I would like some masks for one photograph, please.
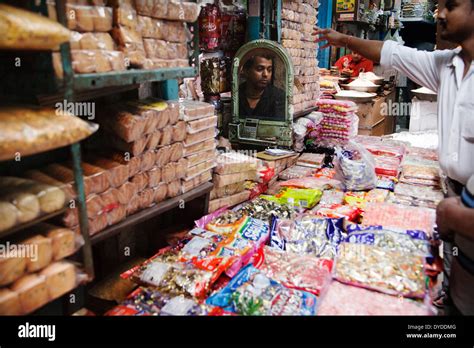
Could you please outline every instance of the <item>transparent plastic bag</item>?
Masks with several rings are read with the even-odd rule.
[[[375,187],[377,182],[377,177],[375,171],[375,165],[374,160],[371,154],[361,146],[352,142],[343,149],[339,148],[336,150],[337,160],[336,168],[338,175],[344,183],[346,190],[355,191],[369,190]]]

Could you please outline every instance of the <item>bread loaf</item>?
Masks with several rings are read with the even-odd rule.
[[[118,223],[126,218],[126,213],[127,209],[126,205],[119,205],[118,207],[110,211],[106,214],[107,216],[108,225],[110,226]]]
[[[146,151],[141,157],[141,171],[144,172],[148,171],[149,170],[155,166],[156,158],[156,153],[152,151]]]
[[[63,259],[75,253],[76,249],[76,238],[75,234],[72,230],[47,224],[42,224],[42,233],[52,241],[53,260],[56,261]]]
[[[128,203],[127,206],[127,210],[126,212],[127,216],[132,215],[138,211],[139,210],[140,202],[140,198],[137,192]]]
[[[175,180],[167,184],[167,197],[170,198],[176,197],[182,193],[181,180]]]
[[[101,193],[107,190],[110,186],[110,173],[102,168],[95,166],[85,162],[81,162],[81,166],[83,170],[83,174],[90,179],[91,185],[91,193]],[[69,164],[70,169],[72,164]]]
[[[119,151],[127,152],[134,156],[138,156],[144,152],[147,142],[147,137],[145,136],[139,139],[132,142],[126,142],[113,134],[104,132],[102,140],[104,143],[104,145]]]
[[[146,172],[148,180],[148,187],[151,188],[155,187],[159,184],[160,184],[162,177],[161,172],[162,174],[162,169],[158,167],[155,167]]]
[[[167,164],[170,162],[171,154],[171,147],[169,146],[165,146],[161,148],[160,148],[157,153],[156,156],[156,162],[155,162],[157,166],[162,168]]]
[[[184,147],[182,143],[180,142],[178,142],[170,146],[170,161],[172,162],[176,162],[182,158],[183,156],[184,151]]]
[[[0,315],[4,316],[11,315],[22,315],[23,313],[20,300],[18,293],[14,292],[7,288],[2,288],[0,291]]]
[[[187,136],[186,122],[182,121],[180,121],[175,125],[173,127],[173,135],[172,142],[180,142],[185,140]]]
[[[29,170],[22,175],[26,178],[42,183],[58,187],[65,193],[67,198],[75,198],[76,194],[72,184],[66,184],[46,174],[39,170]]]
[[[38,309],[44,305],[49,302],[50,298],[48,292],[45,276],[35,274],[31,274],[23,277],[18,280],[11,286],[11,290],[17,293],[19,297],[23,313],[28,314]]]
[[[138,192],[142,191],[146,188],[148,184],[148,180],[147,175],[145,172],[137,174],[133,177],[132,177],[130,181],[135,184]]]
[[[14,227],[18,219],[19,210],[12,204],[10,202],[0,201],[0,231],[4,231]]]
[[[39,200],[40,208],[42,212],[48,214],[56,211],[63,208],[66,203],[66,195],[64,191],[57,187],[44,184],[34,183],[25,187],[25,190],[29,193],[36,195]]]
[[[88,218],[93,218],[102,213],[104,205],[101,195],[93,194],[87,196],[86,201],[87,214]],[[76,206],[72,208],[68,208],[62,218],[62,224],[67,227],[71,227],[75,226],[79,224],[79,216],[78,211],[79,209],[77,201]]]
[[[109,172],[108,178],[109,180],[109,185],[112,187],[119,187],[127,181],[129,177],[129,166],[119,163],[107,158],[98,157],[93,155],[90,159],[89,157],[88,160],[91,164]]]
[[[101,214],[107,213],[115,209],[120,206],[119,199],[119,193],[117,189],[115,188],[110,188],[110,189],[103,193],[101,195],[102,200],[104,205]]]
[[[133,157],[128,153],[113,152],[111,153],[105,154],[114,161],[127,166],[128,167],[129,177],[133,176],[139,172],[141,167],[141,157]]]
[[[188,166],[191,167],[206,161],[211,160],[216,160],[217,155],[215,149],[213,149],[202,152],[186,157]],[[183,155],[184,153],[184,147],[183,149]]]
[[[125,111],[117,106],[115,106],[106,110],[98,115],[97,122],[105,127],[126,142],[136,141],[141,138],[142,138],[145,132],[146,119],[140,115],[135,114],[129,111]]]
[[[216,147],[216,142],[214,138],[210,139],[208,139],[202,142],[191,145],[188,145],[184,144],[184,156],[186,157],[197,154],[201,154],[201,153],[213,150],[215,151]]]
[[[160,130],[156,130],[155,132],[147,135],[147,142],[146,149],[149,150],[155,150],[161,140],[161,136],[162,134]]]
[[[93,218],[88,220],[89,228],[89,235],[93,235],[105,229],[108,225],[107,214],[101,214]]]
[[[168,109],[169,124],[172,125],[176,124],[179,120],[180,116],[179,111],[179,103],[175,101],[168,101],[168,106],[167,111]]]
[[[24,274],[26,270],[26,258],[16,257],[2,257],[0,260],[0,286],[4,286],[9,284],[20,278]],[[14,251],[13,249],[9,249],[9,252],[13,253]],[[14,256],[19,256],[18,254]]]
[[[216,135],[216,131],[213,127],[205,130],[192,134],[188,134],[184,142],[184,145],[187,146],[193,145],[199,143],[206,141],[204,140],[213,139]]]
[[[92,20],[93,18],[94,31],[99,32],[107,32],[112,30],[113,17],[112,12],[112,8],[108,7],[95,6],[92,10]]]
[[[195,188],[204,183],[212,180],[212,170],[208,170],[192,179],[187,181],[183,180],[182,183],[182,189],[183,193],[185,193]]]
[[[45,281],[49,296],[52,300],[60,297],[68,292],[72,290],[76,287],[76,270],[74,265],[66,261],[60,261],[52,264],[48,267],[39,273],[47,280]]]
[[[16,207],[18,212],[17,217],[18,223],[24,223],[32,220],[39,216],[41,211],[39,201],[36,195],[25,192],[11,192],[0,197],[1,200],[12,203]]]
[[[122,6],[114,8],[114,25],[119,26],[125,26],[135,31],[137,31],[138,20],[136,11],[134,10],[132,6]]]
[[[187,159],[183,158],[182,158],[177,162],[176,163],[176,168],[175,166],[176,172],[176,178],[180,179],[185,178],[187,172],[188,164],[188,163]]]
[[[162,129],[162,136],[160,142],[160,146],[170,145],[173,139],[173,126],[169,125]]]
[[[243,202],[249,199],[250,192],[248,191],[244,191],[234,195],[218,199],[212,200],[209,203],[209,213],[211,213],[222,207],[231,207]]]
[[[53,256],[52,239],[48,238],[41,235],[37,235],[23,241],[21,244],[25,245],[29,245],[32,249],[36,251],[34,256],[27,257],[26,260],[27,272],[32,273],[40,270],[46,267],[52,262]]]
[[[154,190],[150,188],[148,188],[138,193],[139,199],[139,209],[144,209],[149,207],[153,204],[154,198]]]
[[[171,181],[176,180],[176,164],[175,162],[171,162],[164,166],[162,170],[162,181],[165,183],[170,183]]]
[[[230,174],[224,175],[214,174],[213,180],[215,187],[219,188],[225,186],[239,182],[245,181],[248,180],[255,180],[257,175],[255,170],[251,170],[253,171],[249,171],[240,173]]]
[[[163,183],[160,183],[159,185],[154,188],[153,187],[154,195],[154,202],[157,203],[164,201],[166,199],[168,191],[167,184]]]
[[[124,205],[128,204],[128,203],[136,193],[138,193],[137,187],[134,183],[130,182],[125,182],[122,186],[118,187],[118,199],[120,204]]]

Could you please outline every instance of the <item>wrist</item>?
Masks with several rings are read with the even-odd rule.
[[[349,48],[350,50],[349,44],[350,46],[351,36],[349,35],[345,35],[343,39],[343,46],[347,49]]]

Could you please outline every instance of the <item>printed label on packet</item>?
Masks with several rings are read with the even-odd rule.
[[[171,267],[170,265],[164,263],[158,262],[151,262],[147,267],[140,277],[140,280],[148,284],[159,286],[163,278],[166,273]]]
[[[240,232],[243,237],[249,240],[256,242],[260,241],[268,232],[269,228],[269,224],[261,220],[250,218],[243,226]]]

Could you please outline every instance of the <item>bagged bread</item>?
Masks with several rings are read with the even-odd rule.
[[[143,116],[132,112],[131,110],[125,110],[119,105],[109,108],[98,114],[97,122],[105,127],[126,142],[131,142],[142,138],[145,133],[145,128],[147,121]]]
[[[187,181],[183,180],[182,183],[182,192],[184,193],[188,192],[204,183],[212,180],[212,170],[209,170]]]
[[[185,180],[189,180],[215,167],[217,165],[216,164],[215,160],[211,159],[211,160],[206,161],[199,164],[195,166],[191,167],[188,166],[186,173]]]
[[[182,193],[181,181],[179,180],[175,180],[167,184],[167,197],[170,198],[176,197]]]
[[[213,200],[218,198],[222,198],[227,196],[231,196],[241,192],[245,190],[245,182],[243,181],[218,188],[214,188],[211,192],[210,195],[210,199]]]
[[[220,174],[228,174],[245,172],[257,169],[257,164],[258,162],[256,158],[245,155],[240,153],[235,152],[221,153],[217,158],[217,166],[215,169],[215,173]]]
[[[89,181],[90,187],[90,193],[101,193],[107,190],[110,186],[110,178],[109,180],[110,173],[102,168],[95,166],[85,162],[82,162],[81,165],[83,172],[84,177]],[[72,170],[72,163],[68,162],[67,167]]]
[[[179,102],[175,101],[169,101],[167,102],[168,106],[168,110],[169,124],[172,125],[176,124],[179,120],[180,119],[180,115]]]
[[[129,28],[137,32],[138,21],[137,14],[134,8],[130,5],[127,6],[121,6],[114,8],[114,25],[119,26],[124,26]]]
[[[209,116],[211,117],[206,117],[198,120],[192,121],[188,121],[187,124],[187,132],[188,134],[192,134],[205,130],[209,128],[215,128],[217,127],[217,123],[218,117],[216,116]]]
[[[160,183],[159,185],[153,188],[154,195],[153,193],[154,198],[154,202],[157,203],[164,201],[167,197],[168,187],[167,189],[167,184],[163,183]]]
[[[19,297],[23,313],[28,314],[38,309],[44,305],[49,302],[50,298],[46,281],[46,277],[42,275],[31,274],[25,276],[18,280],[11,286],[11,290],[17,293]]]
[[[162,177],[161,172],[162,174],[162,169],[159,167],[153,167],[155,168],[151,168],[150,170],[146,172],[148,180],[148,187],[151,188],[158,186],[161,182]]]
[[[213,200],[212,199],[209,203],[209,213],[211,213],[222,207],[231,207],[243,202],[249,199],[250,193],[249,191],[244,191],[234,195],[226,197]]]
[[[97,130],[97,125],[86,122],[66,112],[62,112],[61,117],[58,117],[57,110],[52,108],[40,107],[19,107],[9,106],[0,108],[0,128],[2,131],[0,134],[0,160],[6,160],[15,158],[17,154],[25,156],[72,144],[86,138]],[[22,136],[26,128],[28,131],[28,136]]]
[[[175,162],[171,162],[164,166],[162,170],[162,181],[166,183],[170,183],[171,181],[176,180],[176,164]]]
[[[18,257],[2,257],[0,260],[0,286],[4,286],[9,284],[20,278],[24,274],[26,270],[26,266],[27,262],[26,258]],[[9,249],[8,251],[13,255],[14,249]]]
[[[136,193],[138,193],[137,185],[131,182],[126,182],[121,186],[117,188],[118,192],[118,200],[120,204],[124,205],[128,204],[128,203]]]
[[[39,201],[36,195],[24,192],[8,192],[10,193],[4,194],[0,197],[0,201],[10,203],[14,205],[17,210],[16,219],[17,223],[24,223],[32,220],[39,216],[41,212],[40,207]]]
[[[21,187],[26,192],[36,195],[39,201],[41,211],[47,214],[52,213],[63,208],[66,203],[66,195],[64,191],[57,187],[49,185],[32,182],[31,184],[27,184]]]
[[[208,103],[197,101],[187,100],[179,101],[180,119],[187,121],[191,121],[206,117],[214,116],[214,106]]]
[[[119,47],[123,48],[126,53],[133,51],[138,51],[144,53],[144,47],[142,38],[140,34],[136,31],[130,28],[123,26],[117,26],[112,31],[112,36],[119,46]]]
[[[70,31],[65,28],[61,25],[41,15],[5,4],[0,4],[0,26],[2,34],[0,38],[0,49],[33,50],[57,50],[60,44],[68,41],[70,37]]]
[[[108,225],[107,214],[101,214],[93,218],[88,220],[89,229],[89,233],[91,236],[105,229]]]
[[[187,157],[186,158],[188,162],[188,166],[191,167],[196,166],[196,165],[209,160],[216,160],[217,158],[217,154],[214,148],[213,150],[209,150],[192,155],[191,155]],[[183,152],[184,154],[184,150],[183,148]]]
[[[156,158],[157,154],[155,152],[151,151],[146,151],[141,157],[141,167],[140,167],[142,172],[145,172],[149,170],[154,167],[156,162]]]
[[[0,231],[4,231],[14,227],[18,219],[18,216],[19,212],[17,208],[12,203],[4,201],[0,201]]]
[[[136,175],[130,179],[131,182],[136,185],[137,191],[139,192],[143,190],[147,187],[148,183],[148,178],[146,172],[144,172]]]
[[[216,135],[216,131],[215,128],[210,128],[203,131],[192,134],[188,134],[184,142],[185,146],[188,146],[203,142],[206,140],[210,139],[214,139]]]
[[[138,16],[138,27],[140,28],[142,36],[145,38],[149,38],[165,40],[173,42],[186,42],[186,29],[182,22],[154,19],[149,17],[143,16]]]
[[[216,147],[216,140],[214,139],[208,139],[200,143],[197,143],[193,145],[188,145],[184,144],[184,156],[187,157],[194,155],[200,154],[211,150],[215,151]]]
[[[171,147],[169,146],[164,146],[157,151],[156,158],[156,162],[155,162],[157,166],[162,168],[163,167],[170,162],[171,154]]]
[[[94,6],[91,11],[92,18],[94,30],[92,31],[99,32],[107,32],[112,30],[113,16],[112,8],[99,6]]]
[[[159,143],[160,143],[161,137],[162,134],[160,130],[156,130],[154,133],[148,134],[147,139],[146,149],[149,150],[155,150]]]
[[[115,44],[112,38],[109,33],[94,33],[90,32],[86,33],[73,32],[71,38],[70,42],[71,50],[96,50],[115,51]]]
[[[119,207],[120,206],[119,199],[119,193],[118,189],[114,188],[110,188],[110,189],[103,193],[101,195],[102,200],[104,205],[102,210],[102,214],[107,213]]]
[[[45,277],[47,281],[45,281],[49,296],[51,300],[58,298],[72,290],[77,286],[77,279],[76,270],[75,266],[71,263],[66,261],[60,261],[52,264],[44,270],[40,272],[41,276]]]
[[[184,145],[180,142],[178,142],[170,146],[170,161],[172,162],[176,162],[182,158],[183,157],[184,149]]]
[[[187,159],[183,158],[182,158],[177,162],[176,163],[176,168],[175,166],[176,172],[176,178],[181,179],[186,177],[186,175],[188,167],[188,163]]]
[[[129,177],[129,166],[114,161],[110,159],[94,156],[87,159],[89,163],[100,168],[109,172],[108,178],[109,180],[109,185],[112,187],[119,187],[127,181]]]
[[[160,142],[160,146],[170,145],[173,139],[173,126],[169,125],[162,129],[162,136]]]
[[[119,205],[119,206],[112,210],[107,213],[107,221],[109,226],[116,224],[126,218],[127,206],[125,205]]]
[[[127,216],[132,215],[138,211],[140,206],[140,197],[138,193],[137,192],[127,204],[126,213]]]
[[[131,154],[126,152],[125,153],[115,152],[111,152],[113,153],[108,153],[104,155],[108,157],[112,160],[123,165],[125,165],[128,167],[129,177],[131,177],[138,173],[141,169],[141,157],[136,156],[136,157],[131,156]]]
[[[104,207],[104,203],[102,199],[102,195],[92,194],[86,197],[86,202],[87,214],[88,218],[93,218],[102,213]],[[78,211],[79,211],[78,203],[76,201],[76,206],[73,208],[68,208],[63,216],[61,221],[63,225],[67,227],[71,227],[75,226],[79,224],[79,215]]]
[[[173,135],[172,142],[180,142],[185,140],[187,136],[186,126],[186,122],[182,121],[180,121],[175,125],[173,127]]]
[[[219,188],[225,186],[239,182],[250,180],[255,181],[257,174],[255,170],[245,172],[232,174],[228,174],[224,175],[214,174],[213,179],[213,181],[215,185],[215,187]]]
[[[53,257],[52,240],[48,238],[41,235],[37,235],[20,242],[24,245],[29,245],[32,249],[36,251],[34,257],[27,257],[26,260],[27,272],[32,273],[40,270],[44,268],[52,262]]]
[[[14,292],[7,288],[0,288],[0,315],[4,316],[21,315],[23,314],[23,311],[18,293]]]
[[[41,233],[52,241],[52,260],[57,261],[65,258],[75,253],[76,251],[76,237],[75,233],[71,230],[66,228],[56,226],[44,223],[42,223],[36,227]]]
[[[145,209],[149,207],[153,204],[154,200],[154,195],[155,191],[152,188],[148,188],[138,193],[139,201],[139,208],[140,210]]]
[[[121,151],[129,153],[134,156],[138,156],[144,152],[147,142],[147,137],[145,136],[139,139],[132,142],[126,142],[120,138],[115,135],[110,133],[104,132],[102,139],[103,143],[110,148]]]

